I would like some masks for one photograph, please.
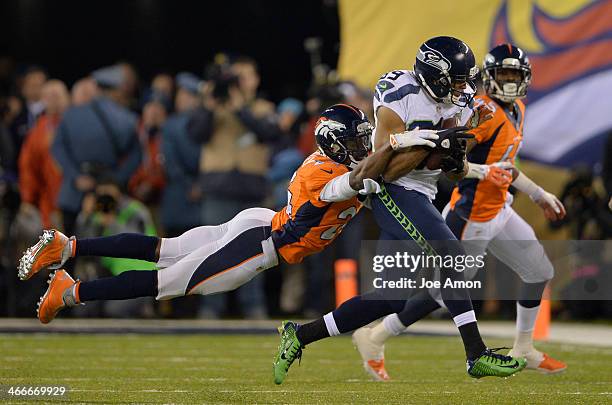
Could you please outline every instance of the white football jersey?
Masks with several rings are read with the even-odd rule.
[[[383,106],[392,110],[404,121],[406,130],[410,130],[418,127],[422,129],[440,128],[443,120],[454,117],[459,118],[460,125],[466,124],[473,110],[468,107],[460,107],[453,104],[439,103],[433,100],[418,83],[412,71],[404,70],[395,70],[382,75],[376,86],[374,98],[374,111],[377,112],[378,108]],[[432,201],[437,191],[437,182],[442,171],[424,168],[414,170],[392,183],[400,186],[423,193]],[[378,117],[375,112],[375,119],[377,124]],[[377,136],[374,130],[373,137]]]

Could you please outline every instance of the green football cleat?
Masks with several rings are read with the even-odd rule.
[[[298,324],[291,321],[283,321],[278,330],[280,334],[280,343],[278,351],[273,364],[274,384],[282,384],[286,377],[289,368],[296,359],[301,359],[303,346],[299,341],[296,335]]]
[[[523,358],[516,358],[495,353],[502,348],[498,348],[496,349],[486,349],[476,360],[467,360],[467,371],[470,376],[474,378],[480,378],[488,376],[507,377],[523,370],[526,365],[526,360]]]

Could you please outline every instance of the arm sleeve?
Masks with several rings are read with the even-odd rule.
[[[328,163],[328,164],[317,165],[312,167],[307,177],[306,189],[309,201],[314,205],[318,207],[322,207],[333,201],[343,201],[341,200],[328,200],[330,197],[330,189],[328,188],[325,195],[326,199],[321,198],[323,192],[327,184],[336,178],[340,177],[348,172],[348,169],[344,166],[337,165]],[[337,189],[338,185],[334,183],[334,187]],[[348,183],[348,176],[345,181]]]
[[[350,172],[347,172],[342,175],[336,177],[332,179],[324,185],[319,195],[319,200],[326,202],[335,202],[347,200],[357,195],[358,191],[353,189],[350,185]]]

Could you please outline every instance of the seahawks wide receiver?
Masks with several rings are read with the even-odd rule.
[[[396,70],[383,75],[377,85],[374,103],[376,118],[374,148],[381,148],[384,144],[401,145],[401,139],[396,135],[408,130],[441,129],[445,120],[455,119],[461,124],[475,125],[485,120],[485,114],[473,114],[469,106],[475,92],[474,80],[478,72],[473,53],[465,43],[455,38],[442,36],[430,39],[421,45],[418,51],[413,71]],[[380,240],[400,240],[413,239],[422,250],[430,254],[428,241],[456,241],[456,238],[432,203],[436,193],[436,184],[443,171],[456,179],[461,178],[469,171],[465,157],[466,135],[456,131],[446,136],[441,130],[433,152],[442,154],[438,169],[429,159],[431,148],[415,148],[392,159],[383,175],[382,190],[372,198],[372,211],[381,230]],[[405,318],[399,321],[409,324],[420,317],[425,308],[417,305],[403,312],[403,301],[387,300],[380,292],[374,291],[347,301],[334,311],[309,324],[299,325],[293,322],[284,322],[281,332],[281,344],[274,364],[275,382],[281,384],[293,360],[301,355],[302,348],[308,344],[327,337],[351,331],[393,312],[402,312]],[[468,290],[461,288],[444,288],[442,298],[460,332],[465,348],[469,376],[477,378],[488,376],[508,376],[523,369],[526,361],[498,354],[485,346],[479,333]],[[458,243],[439,243],[434,254],[458,256],[466,254]],[[444,281],[462,281],[463,273],[452,270],[439,273]]]

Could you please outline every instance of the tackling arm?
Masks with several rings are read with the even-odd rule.
[[[320,194],[319,200],[327,202],[333,202],[344,201],[354,197],[358,194],[366,195],[380,191],[380,187],[374,179],[379,178],[381,174],[385,169],[394,152],[394,151],[388,143],[380,149],[361,161],[354,170],[334,178],[326,184]]]
[[[413,131],[395,134],[391,137],[392,143],[386,142],[371,155],[359,162],[355,169],[333,179],[326,184],[320,194],[320,200],[328,202],[343,201],[356,196],[358,193],[363,195],[380,192],[380,185],[373,179],[378,179],[385,170],[395,153],[395,151],[417,145],[436,146],[430,139],[436,139],[437,135],[432,131]]]
[[[393,181],[415,169],[429,153],[430,149],[419,147],[421,148],[408,148],[400,153],[395,154],[389,161],[382,175],[385,181]],[[377,121],[375,143],[375,149],[378,149],[389,143],[390,134],[402,133],[406,130],[405,124],[397,114],[387,107],[382,106],[377,109]]]

